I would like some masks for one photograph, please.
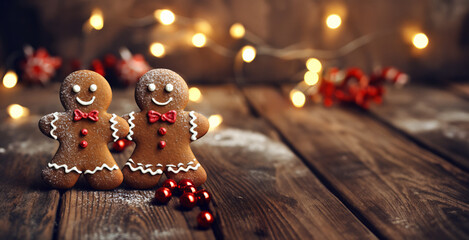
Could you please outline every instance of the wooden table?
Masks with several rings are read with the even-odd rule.
[[[293,108],[288,100],[288,87],[276,88],[269,86],[236,87],[232,85],[202,86],[203,102],[190,104],[188,108],[207,115],[222,114],[224,121],[220,126],[192,145],[194,152],[209,174],[205,188],[212,193],[213,199],[210,209],[217,218],[211,229],[205,230],[197,229],[196,216],[201,210],[184,211],[179,208],[178,199],[172,199],[168,205],[156,205],[152,203],[154,190],[132,190],[123,186],[113,191],[94,191],[82,181],[70,191],[51,190],[40,180],[40,173],[55,152],[58,144],[40,133],[36,124],[40,116],[62,109],[58,96],[58,84],[45,88],[1,90],[0,139],[0,239],[224,239],[274,238],[279,239],[458,239],[469,238],[469,106],[463,90],[457,93],[451,89],[422,86],[410,86],[399,90],[389,89],[384,104],[365,111],[349,106],[335,106],[331,108],[310,104],[301,109]],[[133,90],[115,90],[110,112],[122,114],[138,109],[133,99]],[[7,117],[5,107],[15,102],[29,108],[30,116],[15,120]],[[121,167],[131,154],[132,147],[123,152],[113,154]]]

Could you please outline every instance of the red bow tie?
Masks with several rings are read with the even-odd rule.
[[[88,113],[82,112],[81,110],[77,109],[75,109],[74,112],[74,120],[77,121],[81,120],[82,118],[85,119],[89,119],[96,122],[97,121],[99,120],[98,113],[99,115],[99,111],[95,110],[92,111]]]
[[[168,123],[173,123],[176,121],[177,113],[175,110],[171,110],[163,114],[160,113],[156,111],[150,110],[148,113],[148,118],[150,123],[154,123],[158,121],[158,120],[165,121],[170,122]]]

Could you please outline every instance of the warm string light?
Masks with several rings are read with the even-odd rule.
[[[189,100],[195,102],[201,102],[202,98],[202,94],[200,90],[196,87],[191,87],[189,90]]]
[[[223,121],[223,117],[221,115],[217,114],[215,115],[211,115],[208,119],[210,127],[209,126],[209,131],[211,131],[217,128]]]
[[[423,33],[418,33],[416,34],[415,34],[412,40],[413,45],[418,49],[423,49],[427,47],[429,43],[429,40],[427,36]]]
[[[293,89],[290,93],[290,97],[293,105],[298,108],[300,108],[304,106],[306,99],[306,97],[303,92],[299,91],[300,90]]]
[[[165,54],[165,48],[163,44],[158,42],[155,42],[151,44],[150,49],[151,54],[156,57],[160,58],[164,56]]]
[[[239,23],[236,23],[231,26],[229,31],[231,36],[236,39],[240,39],[240,38],[244,37],[245,33],[245,29],[243,25]]]
[[[317,72],[307,71],[304,76],[304,81],[308,86],[312,86],[317,84],[319,81],[319,74]]]
[[[336,29],[341,26],[342,21],[341,17],[339,15],[335,14],[332,14],[328,16],[326,20],[326,25],[331,29]]]
[[[16,119],[18,119],[22,117],[30,115],[29,114],[29,109],[18,104],[12,104],[7,107],[8,114],[9,114],[11,118]]]
[[[167,9],[163,9],[159,10],[156,10],[154,13],[155,18],[162,24],[165,25],[170,25],[175,22],[176,18],[174,13],[171,11]]]
[[[5,88],[12,88],[16,86],[18,79],[17,75],[14,71],[10,70],[4,75],[3,80],[3,84]]]
[[[197,33],[193,35],[192,39],[192,43],[195,47],[200,48],[204,47],[206,44],[207,40],[205,34],[201,33]]]
[[[315,73],[319,73],[321,71],[322,67],[322,65],[320,61],[316,58],[309,58],[306,62],[306,66],[308,70]]]
[[[242,58],[244,62],[249,63],[253,61],[255,59],[256,55],[256,50],[253,46],[247,45],[242,48]]]
[[[90,18],[89,19],[89,24],[96,30],[100,30],[103,28],[104,22],[102,12],[100,9],[94,9]]]

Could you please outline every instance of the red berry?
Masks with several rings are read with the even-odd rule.
[[[171,179],[167,179],[163,182],[162,186],[168,188],[172,191],[177,188],[177,184],[175,180]]]
[[[188,179],[183,179],[179,181],[178,185],[178,189],[182,191],[183,191],[183,189],[187,186],[192,186],[194,185],[192,181]]]
[[[126,144],[125,140],[121,139],[122,140],[119,140],[113,144],[113,149],[119,152],[123,151],[125,148],[127,144]]]
[[[85,128],[81,130],[81,134],[84,136],[86,136],[88,134],[88,130]]]
[[[155,194],[155,198],[158,203],[165,204],[171,199],[172,194],[170,189],[165,187],[160,187],[162,188],[157,189]]]
[[[165,141],[161,141],[158,143],[158,147],[161,149],[165,148],[166,144],[166,142]]]
[[[197,202],[197,200],[196,196],[192,193],[184,193],[180,198],[180,205],[185,208],[187,209],[191,209],[196,206]]]
[[[84,140],[82,141],[81,141],[79,145],[81,146],[79,147],[86,148],[88,146],[88,142]]]
[[[213,215],[209,212],[207,211],[202,211],[197,217],[197,221],[200,227],[205,228],[207,228],[211,226],[211,225],[214,221]]]
[[[194,195],[197,191],[196,187],[194,186],[187,186],[183,188],[183,192],[186,193],[194,193]]]
[[[195,194],[197,198],[197,204],[203,206],[205,206],[209,204],[211,200],[211,196],[209,192],[203,189],[204,190],[197,191]]]

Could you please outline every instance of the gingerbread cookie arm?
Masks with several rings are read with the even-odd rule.
[[[123,115],[122,118],[127,121],[127,122],[129,126],[129,132],[127,136],[126,137],[127,140],[132,141],[134,140],[134,129],[136,125],[135,124],[135,114],[137,114],[133,111],[128,114]]]
[[[49,114],[42,117],[39,121],[38,125],[42,133],[47,136],[56,140],[57,140],[61,137],[59,136],[60,131],[56,131],[58,130],[58,125],[57,121],[64,120],[64,113],[63,113],[56,112]]]
[[[113,141],[115,142],[122,138],[126,137],[128,135],[129,131],[129,126],[126,120],[123,118],[115,114],[111,114],[111,117],[109,121],[111,125],[110,124],[110,128],[112,132],[111,136]]]
[[[191,135],[190,137],[192,141],[194,141],[204,136],[208,131],[209,127],[209,123],[207,118],[203,115],[199,113],[193,111],[189,111],[191,112],[188,112],[189,117],[189,121],[190,127],[189,131]]]

